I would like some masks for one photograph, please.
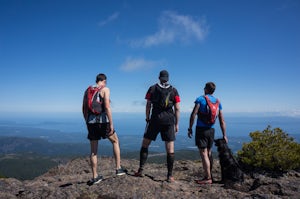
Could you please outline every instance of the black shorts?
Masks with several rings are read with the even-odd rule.
[[[105,139],[107,138],[109,133],[110,133],[110,124],[108,123],[96,123],[92,124],[87,124],[88,134],[87,138],[90,140],[96,140]]]
[[[215,130],[214,128],[202,127],[196,127],[196,131],[195,142],[196,146],[198,146],[198,148],[212,148],[214,141]]]
[[[175,135],[175,128],[174,124],[166,125],[158,124],[152,121],[150,121],[147,125],[145,131],[144,138],[146,138],[155,141],[157,137],[158,133],[160,133],[162,141],[174,141],[176,140]]]

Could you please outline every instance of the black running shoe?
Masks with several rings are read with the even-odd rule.
[[[103,180],[103,176],[99,176],[99,174],[97,177],[90,180],[91,182],[91,184],[97,184]]]
[[[127,172],[127,170],[122,168],[121,166],[121,168],[116,170],[116,175],[121,176],[121,175],[125,175]]]

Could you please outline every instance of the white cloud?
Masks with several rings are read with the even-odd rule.
[[[116,12],[114,13],[108,17],[108,18],[98,23],[99,26],[103,26],[117,19],[119,15],[119,14],[120,13]]]
[[[129,43],[133,47],[147,47],[156,46],[162,44],[168,44],[176,42],[180,42],[187,43],[194,41],[200,41],[204,40],[208,32],[208,28],[206,25],[205,20],[197,20],[190,16],[184,15],[180,15],[175,12],[170,11],[166,11],[162,13],[162,14],[159,20],[160,23],[159,30],[153,34],[140,39],[133,40]]]
[[[159,64],[159,62],[155,61],[146,60],[143,58],[133,58],[129,57],[127,58],[126,58],[125,62],[120,66],[121,70],[128,71],[133,71],[147,68],[151,68]]]

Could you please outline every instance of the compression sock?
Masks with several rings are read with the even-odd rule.
[[[168,173],[168,177],[172,176],[173,167],[174,161],[174,153],[167,153],[167,165]]]
[[[213,158],[212,153],[209,158],[210,162],[210,167],[211,179],[213,179],[212,176],[213,160]]]
[[[141,147],[140,154],[140,169],[142,170],[144,166],[144,165],[146,162],[148,155],[148,148]]]

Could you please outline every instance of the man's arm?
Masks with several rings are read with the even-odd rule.
[[[174,107],[175,111],[175,132],[178,132],[179,128],[179,124],[180,112],[180,103],[178,102],[177,103],[176,102]]]
[[[88,113],[87,102],[88,104],[87,99],[87,89],[84,94],[82,106],[82,112],[85,120],[87,123],[88,117]]]
[[[228,140],[226,134],[226,125],[222,111],[223,110],[219,110],[219,115],[218,115],[220,126],[223,136],[223,137],[226,141],[228,144]]]
[[[192,135],[192,129],[194,122],[195,119],[198,112],[200,106],[199,104],[195,104],[195,105],[192,112],[190,116],[189,124],[188,133],[188,137],[190,137],[191,139]]]
[[[110,124],[110,128],[111,132],[109,133],[113,133],[114,129],[112,116],[112,112],[110,106],[110,92],[109,88],[106,87],[102,89],[103,93],[104,103],[105,110]]]
[[[149,100],[147,100],[145,114],[146,112],[146,122],[149,122],[150,120],[150,116],[151,108],[152,104],[151,106],[151,101]]]

